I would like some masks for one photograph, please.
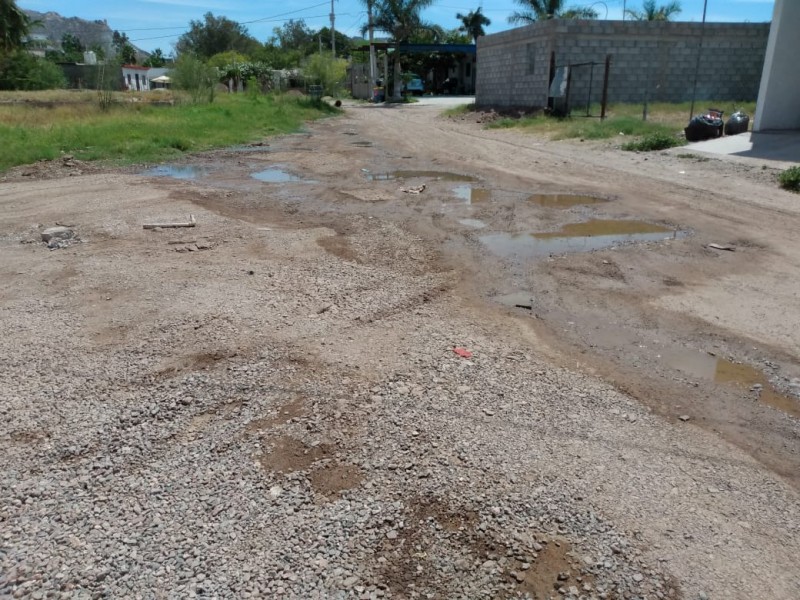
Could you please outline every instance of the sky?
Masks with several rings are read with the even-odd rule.
[[[166,56],[171,54],[178,37],[188,29],[190,20],[200,20],[207,11],[245,24],[249,33],[262,42],[271,37],[273,29],[289,19],[303,19],[312,30],[329,25],[330,0],[267,0],[261,3],[250,0],[108,0],[102,3],[95,0],[17,0],[18,7],[43,12],[54,11],[65,17],[78,17],[89,20],[106,20],[111,28],[126,33],[137,46],[149,52],[160,47]],[[489,34],[511,28],[506,19],[517,7],[514,0],[434,0],[434,5],[422,13],[425,19],[448,29],[458,27],[457,12],[466,13],[482,5],[483,12],[493,23],[486,29]],[[707,22],[766,22],[772,19],[774,0],[707,0]],[[367,16],[362,0],[334,0],[335,28],[350,36],[358,36]],[[624,4],[628,8],[641,9],[641,0],[576,0],[566,5],[594,6],[601,19],[622,19]],[[681,0],[682,11],[674,20],[701,22],[704,0]],[[658,4],[666,4],[668,0],[658,0]]]

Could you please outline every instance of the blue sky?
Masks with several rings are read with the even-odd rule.
[[[222,15],[246,25],[250,33],[260,41],[265,41],[271,34],[273,28],[290,18],[303,18],[312,29],[329,25],[330,1],[312,0],[292,0],[257,2],[249,0],[110,0],[103,2],[92,0],[18,0],[18,6],[42,12],[53,11],[67,17],[75,16],[90,20],[106,19],[110,27],[125,32],[140,48],[150,51],[158,47],[169,55],[178,36],[187,29],[190,20],[201,20],[204,13],[211,12],[218,16]],[[425,18],[446,28],[453,28],[459,25],[454,15],[459,12],[465,13],[481,4],[485,14],[493,21],[487,32],[492,33],[510,28],[506,17],[517,8],[513,0],[438,0],[424,14]],[[775,0],[708,0],[708,21],[745,22],[765,22],[771,20]],[[363,4],[358,0],[335,0],[336,28],[351,36],[358,35],[361,26],[366,20]],[[608,0],[597,2],[590,0],[575,0],[575,5],[592,5],[600,13],[600,18],[621,19],[624,1],[629,8],[641,8],[641,0]],[[683,10],[676,20],[697,21],[702,20],[703,0],[681,0]],[[668,0],[658,0],[659,5]]]

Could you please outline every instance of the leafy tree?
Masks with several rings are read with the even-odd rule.
[[[679,14],[682,10],[680,2],[676,0],[672,1],[667,4],[659,6],[656,5],[656,0],[644,0],[642,10],[638,11],[633,9],[627,9],[626,12],[632,19],[642,21],[670,21],[673,15]]]
[[[179,56],[174,69],[168,72],[175,87],[187,91],[195,103],[204,101],[213,102],[216,86],[219,81],[219,73],[217,69],[209,66],[194,56],[187,53]]]
[[[393,41],[399,44],[407,43],[422,30],[434,31],[436,27],[422,20],[421,11],[431,6],[435,0],[376,0],[374,5],[373,24],[375,29],[388,33]],[[401,64],[398,55],[394,61],[394,97],[399,99],[401,90],[402,72]]]
[[[166,63],[166,59],[163,54],[163,52],[160,48],[156,48],[150,55],[143,63],[143,66],[158,68],[163,67]]]
[[[508,17],[508,21],[513,24],[528,24],[543,20],[554,19],[558,18],[565,19],[596,19],[599,13],[590,7],[579,7],[565,8],[565,4],[564,0],[515,0],[522,7],[522,11],[516,11]]]
[[[467,34],[476,42],[477,38],[485,35],[484,26],[490,26],[491,20],[482,14],[482,7],[478,7],[475,11],[470,11],[465,15],[457,12],[456,18],[461,20],[462,24],[458,29]]]
[[[104,61],[106,57],[106,53],[104,48],[99,44],[95,42],[89,49],[95,53],[96,58],[100,61]]]
[[[120,51],[120,57],[123,64],[136,64],[137,60],[137,56],[135,48],[129,43],[125,43],[122,47]]]
[[[346,57],[351,53],[353,46],[353,40],[341,32],[337,30],[335,31],[336,45],[336,55],[339,57]],[[321,38],[323,46],[323,51],[330,50],[331,46],[331,31],[329,27],[323,27],[313,34],[316,45],[315,51],[319,50],[319,39]]]
[[[66,80],[62,70],[56,65],[49,61],[34,56],[21,49],[0,54],[0,90],[36,90],[62,88],[66,86]]]
[[[306,54],[310,54],[316,50],[317,38],[315,33],[308,27],[303,19],[290,19],[281,26],[273,29],[274,39],[281,48],[285,50],[298,50]]]
[[[190,21],[190,30],[179,38],[177,45],[178,54],[190,54],[207,59],[216,54],[232,50],[245,54],[249,54],[260,46],[256,39],[248,34],[247,28],[240,24],[225,17],[216,17],[210,11],[204,15],[204,21]]]
[[[0,51],[5,52],[10,52],[20,48],[24,45],[26,37],[33,23],[31,19],[20,9],[16,5],[15,0],[0,0]]]
[[[312,54],[308,59],[304,67],[304,73],[307,81],[312,81],[323,86],[324,94],[332,96],[338,96],[346,77],[347,60],[339,58],[333,58],[329,52]]]
[[[118,53],[121,52],[122,48],[130,43],[130,41],[127,34],[114,30],[112,34],[112,44]]]
[[[82,62],[85,47],[78,37],[70,33],[66,33],[62,35],[61,46],[62,54],[64,62]]]
[[[221,70],[227,65],[243,64],[250,62],[250,58],[244,54],[234,51],[227,51],[225,52],[219,53],[211,57],[207,62],[208,66],[217,68]]]

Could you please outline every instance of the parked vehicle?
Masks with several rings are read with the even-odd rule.
[[[750,118],[747,114],[741,111],[734,112],[726,123],[725,128],[725,135],[735,135],[746,132],[748,131]]]
[[[722,137],[724,128],[723,111],[711,108],[704,114],[693,117],[685,129],[685,134],[686,140],[691,142],[702,141],[709,139]]]
[[[417,96],[423,95],[424,91],[424,83],[422,79],[417,75],[411,74],[411,78],[404,84],[403,89],[403,94],[411,94]]]

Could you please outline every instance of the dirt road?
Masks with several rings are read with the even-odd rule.
[[[17,169],[0,184],[0,268],[2,453],[0,595],[82,597],[144,595],[224,597],[640,598],[789,599],[800,597],[800,390],[798,198],[774,186],[775,165],[705,159],[682,150],[646,155],[620,152],[615,143],[553,142],[440,116],[437,106],[348,107],[344,116],[312,125],[305,133],[188,159],[184,164],[106,173],[71,160]],[[40,242],[41,229],[58,223],[71,225],[81,241],[53,251]],[[197,228],[142,230],[142,223],[183,220],[194,214]]]

